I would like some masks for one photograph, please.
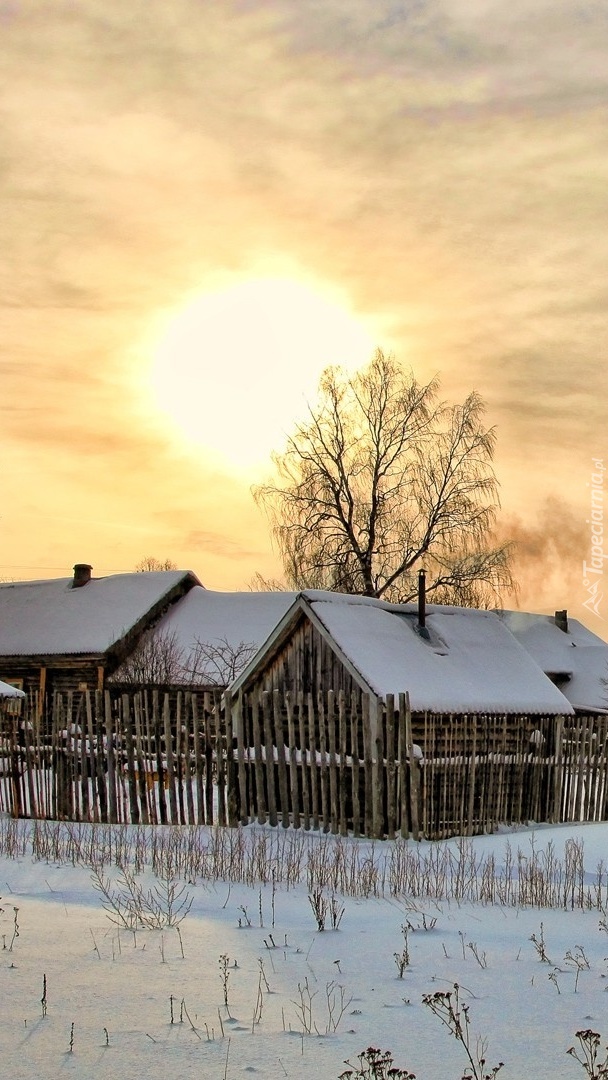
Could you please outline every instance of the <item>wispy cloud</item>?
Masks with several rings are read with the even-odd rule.
[[[266,257],[281,255],[320,280],[341,284],[359,312],[375,317],[389,347],[423,376],[441,371],[446,395],[459,396],[477,387],[489,402],[489,420],[499,426],[499,466],[506,514],[532,523],[539,497],[554,493],[576,520],[584,501],[581,480],[591,446],[604,453],[607,319],[604,284],[608,270],[606,93],[608,88],[608,19],[603,2],[528,0],[506,6],[494,0],[351,0],[241,0],[212,5],[190,0],[121,5],[17,0],[0,8],[2,138],[0,176],[3,212],[0,260],[0,435],[16,522],[32,501],[65,509],[97,500],[97,517],[160,524],[152,510],[163,501],[181,528],[183,557],[200,558],[199,532],[214,538],[214,573],[227,582],[240,559],[246,581],[265,550],[267,573],[273,564],[265,524],[250,505],[247,485],[219,480],[205,459],[177,458],[167,434],[145,410],[133,375],[150,320],[223,272],[244,273]],[[64,559],[74,543],[49,518],[48,542]],[[213,386],[211,369],[196,389],[206,409],[227,406],[204,398]],[[17,525],[10,524],[10,545],[24,544]],[[216,487],[230,491],[224,515]],[[178,546],[177,529],[158,537]],[[248,539],[239,539],[239,506]],[[198,528],[207,511],[215,523]],[[233,391],[254,395],[254,384]]]

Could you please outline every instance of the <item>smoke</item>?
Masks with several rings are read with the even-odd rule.
[[[496,537],[501,542],[513,541],[515,547],[513,574],[518,590],[503,597],[503,604],[531,611],[552,611],[566,607],[579,618],[583,612],[582,603],[581,568],[588,544],[588,527],[580,514],[564,501],[553,495],[547,497],[539,507],[537,521],[525,522],[518,515],[502,516],[496,528]]]

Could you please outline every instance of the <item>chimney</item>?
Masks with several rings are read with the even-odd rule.
[[[90,582],[91,576],[92,566],[88,564],[80,563],[73,566],[74,574],[71,588],[79,588],[84,586]]]
[[[565,609],[563,610],[557,610],[555,613],[555,623],[558,628],[564,632],[568,634],[568,621],[567,610]]]
[[[418,626],[421,630],[425,629],[426,623],[426,579],[425,570],[421,569],[419,572],[418,583]]]

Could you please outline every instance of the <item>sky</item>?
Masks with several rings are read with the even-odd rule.
[[[456,402],[477,389],[498,432],[496,470],[501,486],[500,536],[518,540],[519,597],[504,600],[532,611],[567,609],[605,637],[608,599],[603,595],[603,477],[608,448],[605,432],[606,356],[608,12],[601,0],[518,0],[507,6],[495,0],[221,0],[130,0],[0,0],[0,395],[1,513],[0,577],[14,579],[69,575],[74,562],[90,562],[97,573],[131,570],[145,554],[173,560],[213,589],[246,589],[254,574],[280,575],[266,520],[251,498],[251,486],[269,477],[271,459],[313,398],[320,373],[331,362],[355,370],[381,346],[424,380],[439,374],[445,399]]]

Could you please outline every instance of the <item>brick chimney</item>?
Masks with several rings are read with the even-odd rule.
[[[79,588],[84,586],[90,582],[91,578],[92,566],[88,564],[78,563],[73,566],[74,574],[71,588]]]
[[[558,628],[564,632],[568,634],[568,622],[567,609],[555,611],[555,623]]]

